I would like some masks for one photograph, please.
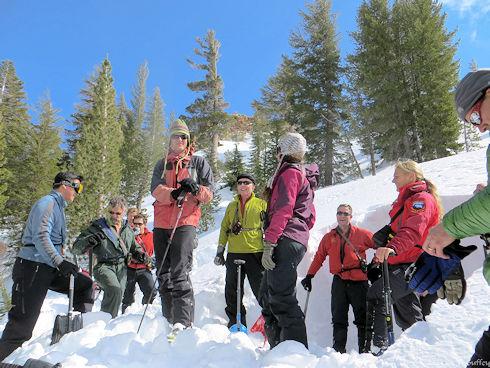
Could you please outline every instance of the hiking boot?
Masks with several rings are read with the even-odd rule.
[[[373,345],[372,349],[371,351],[372,355],[376,356],[380,356],[386,351],[388,347],[386,346],[379,346]]]

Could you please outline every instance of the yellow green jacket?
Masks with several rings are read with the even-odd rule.
[[[256,197],[252,192],[252,196],[245,205],[244,216],[242,217],[240,205],[240,195],[235,195],[235,200],[228,205],[226,212],[221,224],[221,228],[219,240],[219,246],[225,248],[228,242],[228,253],[252,253],[263,252],[263,236],[260,212],[266,211],[267,203],[263,200]],[[236,217],[241,224],[243,230],[237,236],[231,231],[234,223],[236,222]]]

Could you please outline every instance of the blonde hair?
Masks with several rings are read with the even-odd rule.
[[[421,166],[412,160],[406,160],[402,161],[398,161],[395,166],[395,170],[397,168],[402,170],[407,173],[415,173],[415,182],[422,181],[426,183],[427,189],[430,194],[435,198],[439,211],[439,219],[442,219],[444,212],[443,207],[438,194],[437,193],[437,188],[435,184],[429,179],[425,178]]]

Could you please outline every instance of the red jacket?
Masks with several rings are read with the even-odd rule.
[[[183,206],[182,215],[177,226],[190,225],[197,227],[201,215],[200,204],[212,201],[214,186],[214,181],[212,171],[204,157],[193,155],[193,148],[191,147],[189,154],[183,158],[175,155],[171,153],[167,156],[167,160],[159,160],[155,166],[151,184],[151,194],[156,200],[153,205],[154,207],[154,228],[171,229],[174,227],[180,208],[177,207],[176,202],[169,193],[181,185],[177,183],[183,179],[191,177],[200,185],[200,192],[195,196],[190,193],[187,194]]]
[[[428,234],[429,229],[439,223],[439,210],[436,200],[431,194],[427,192],[427,185],[423,182],[415,182],[407,185],[401,188],[397,199],[393,204],[389,214],[391,219],[402,206],[405,206],[402,214],[391,224],[391,228],[396,234],[388,245],[396,250],[397,255],[388,258],[388,264],[413,263],[424,250],[414,246],[418,245],[422,245]]]
[[[362,280],[367,280],[367,276],[361,271],[359,259],[350,245],[337,233],[337,229],[333,229],[329,233],[325,234],[320,243],[317,251],[307,273],[315,275],[321,267],[327,256],[329,256],[329,267],[331,273],[339,275],[342,279],[359,281]],[[374,248],[374,244],[372,238],[373,234],[370,231],[350,225],[351,227],[348,239],[356,248],[361,258],[366,259],[366,250],[370,248]],[[342,261],[341,253],[345,254]]]
[[[141,247],[150,257],[152,256],[154,252],[153,237],[153,232],[151,232],[145,227],[144,231],[143,233],[136,236],[135,237],[136,241]],[[135,263],[132,259],[128,267],[135,269],[138,269],[151,268],[146,265],[141,264],[139,263]]]

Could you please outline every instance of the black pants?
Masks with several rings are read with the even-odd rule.
[[[407,329],[415,323],[423,320],[422,308],[419,297],[413,290],[409,288],[408,283],[405,279],[404,273],[409,264],[398,264],[394,265],[389,265],[389,273],[391,293],[395,320],[398,326],[403,330]],[[367,299],[375,305],[374,330],[373,344],[379,347],[387,346],[387,338],[386,311],[383,298],[383,279],[379,279],[370,286],[367,295]]]
[[[467,368],[478,367],[490,367],[490,326],[483,334],[481,338],[478,342],[475,348],[475,352],[467,366]]]
[[[304,344],[308,348],[306,329],[304,315],[298,303],[296,296],[297,266],[304,256],[306,249],[303,245],[291,239],[282,236],[274,249],[273,260],[276,264],[274,270],[266,270],[263,277],[260,290],[259,303],[262,308],[262,312],[265,322],[264,328],[271,348],[273,348],[281,342],[288,340],[294,340]]]
[[[48,289],[61,293],[68,294],[69,286],[69,278],[61,275],[56,269],[45,264],[17,258],[14,265],[12,275],[13,280],[12,295],[12,307],[8,314],[8,321],[3,332],[0,342],[0,361],[2,361],[25,342],[30,339],[41,310]],[[94,301],[94,291],[92,278],[80,272],[75,279],[74,290],[74,311],[87,312],[91,311]]]
[[[122,302],[122,308],[123,314],[125,309],[129,306],[134,303],[135,299],[135,288],[137,282],[143,294],[142,304],[151,304],[156,296],[156,290],[153,289],[154,280],[150,270],[146,268],[136,269],[128,267],[127,272],[127,281]]]
[[[229,319],[228,328],[237,323],[236,319],[237,307],[237,283],[238,279],[237,266],[234,262],[237,259],[245,260],[245,264],[241,266],[241,295],[240,297],[243,302],[244,288],[244,282],[245,276],[247,276],[251,289],[257,300],[259,299],[259,292],[264,270],[261,262],[262,252],[258,253],[228,253],[226,261],[226,275],[225,294],[226,306],[225,311]],[[242,301],[241,306],[241,324],[247,326],[246,319],[246,310]]]
[[[162,306],[162,314],[170,324],[180,323],[185,326],[189,326],[193,323],[195,306],[193,289],[189,274],[192,268],[193,252],[196,234],[196,227],[189,225],[184,225],[177,228],[162,266],[162,262],[172,230],[156,228],[154,230],[154,241],[159,289]]]
[[[368,281],[363,281],[343,280],[336,274],[333,279],[331,293],[331,307],[333,330],[333,347],[337,352],[346,353],[346,348],[348,325],[348,317],[349,305],[352,306],[355,319],[354,322],[358,329],[358,340],[359,352],[364,352],[365,327],[366,323],[366,296],[368,288]]]

